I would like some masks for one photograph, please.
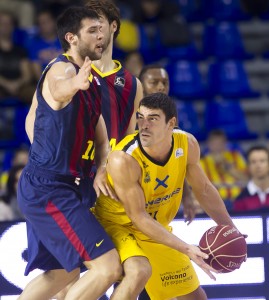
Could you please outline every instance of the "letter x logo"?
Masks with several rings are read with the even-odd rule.
[[[162,186],[166,188],[169,186],[164,182],[169,178],[169,175],[168,175],[163,179],[165,180],[161,180],[157,178],[155,179],[157,182],[157,184],[155,188],[153,189],[155,190],[160,186]]]

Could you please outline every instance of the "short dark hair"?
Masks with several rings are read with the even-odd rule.
[[[140,102],[139,107],[144,106],[151,109],[160,109],[164,112],[165,116],[165,118],[166,124],[171,118],[175,117],[177,120],[177,110],[176,105],[172,98],[165,94],[160,92],[158,93],[154,93],[144,97]]]
[[[107,19],[110,25],[113,21],[116,21],[117,25],[117,29],[114,34],[114,39],[116,39],[119,34],[120,30],[121,23],[120,18],[120,12],[117,6],[110,0],[86,0],[85,3],[86,7],[87,7],[95,11],[100,15],[104,15]]]
[[[149,65],[145,65],[142,69],[139,75],[139,77],[138,77],[141,82],[143,81],[143,78],[145,74],[148,70],[155,69],[165,69],[162,65],[158,64],[151,64]]]
[[[267,153],[268,159],[269,161],[269,150],[266,146],[260,145],[255,145],[257,146],[253,146],[248,149],[246,154],[247,160],[249,163],[249,158],[251,154],[255,151],[263,151]]]
[[[67,32],[70,32],[74,34],[78,34],[80,30],[82,25],[82,21],[87,18],[94,19],[99,19],[99,15],[94,11],[88,8],[82,7],[69,7],[58,17],[57,22],[57,31],[59,40],[62,47],[64,51],[66,51],[70,48],[70,44],[66,41],[65,36]]]

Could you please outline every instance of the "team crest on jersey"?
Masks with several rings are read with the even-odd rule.
[[[99,79],[95,76],[94,75],[95,82],[96,80],[97,85],[101,85]]]
[[[177,150],[176,148],[175,155],[176,158],[183,156],[184,154],[183,149],[182,148],[178,148]]]
[[[148,171],[146,171],[144,181],[144,183],[149,183],[151,181],[150,174]]]
[[[122,77],[116,77],[114,83],[114,85],[117,85],[123,87],[125,86],[125,79]]]

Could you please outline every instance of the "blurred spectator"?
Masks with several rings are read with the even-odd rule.
[[[153,41],[159,33],[162,45],[167,46],[176,46],[190,43],[191,38],[189,29],[187,24],[185,20],[180,14],[180,10],[178,5],[175,1],[153,0],[141,0],[138,5],[135,5],[133,21],[137,23],[146,27],[147,34],[149,39]]]
[[[13,219],[13,214],[11,206],[5,202],[5,201],[0,195],[0,219],[1,223],[3,221],[12,221]]]
[[[138,77],[144,65],[144,63],[142,55],[137,51],[130,51],[126,56],[123,64],[125,68],[135,76]]]
[[[34,87],[31,83],[31,76],[30,63],[27,57],[27,53],[25,49],[21,47],[14,44],[13,39],[13,34],[15,26],[15,20],[11,13],[2,11],[0,13],[0,100],[7,97],[15,97],[22,101],[26,103],[30,103],[34,92]]]
[[[139,78],[143,86],[144,96],[148,95],[153,93],[160,92],[164,93],[168,95],[169,93],[170,83],[168,74],[166,70],[161,66],[157,64],[151,64],[153,65],[148,65],[143,68],[141,74],[140,72]]]
[[[265,209],[269,210],[269,152],[267,148],[263,146],[254,146],[248,150],[247,154],[247,158],[248,170],[250,178],[246,188],[242,191],[236,199],[234,203],[233,209],[237,212],[242,211],[251,211]]]
[[[8,177],[6,193],[4,193],[0,202],[1,204],[1,210],[2,208],[6,211],[3,215],[1,211],[0,219],[1,218],[3,222],[3,219],[5,216],[6,220],[15,220],[24,219],[24,217],[20,211],[20,210],[17,203],[17,187],[19,178],[23,169],[25,165],[18,165],[11,168],[8,174]]]
[[[2,11],[6,11],[11,13],[15,16],[18,21],[18,25],[20,28],[27,29],[31,28],[33,26],[34,20],[35,9],[32,1],[28,0],[1,0],[0,3],[0,10]]]
[[[37,19],[37,34],[29,41],[28,46],[28,50],[31,62],[35,80],[38,81],[40,77],[42,72],[48,63],[62,52],[62,48],[58,39],[56,28],[56,20],[52,12],[48,9],[45,9],[38,12],[36,17]]]
[[[127,20],[121,20],[121,27],[119,35],[115,41],[114,46],[115,50],[119,51],[119,56],[122,57],[126,55],[126,53],[134,51],[138,51],[140,47],[140,42],[139,29],[137,25],[133,21]]]
[[[38,0],[34,0],[37,10],[43,9],[44,7],[49,8],[49,10],[53,12],[56,17],[60,15],[64,10],[70,6],[76,6],[83,5],[84,0],[75,0],[77,1],[69,0],[44,0],[40,1]]]
[[[232,206],[232,202],[238,195],[246,184],[247,180],[247,170],[245,158],[239,150],[229,144],[227,140],[226,134],[221,130],[212,130],[209,134],[207,141],[207,151],[201,159],[201,165],[210,180],[218,190],[228,210],[231,210]]]
[[[11,159],[7,153],[7,160],[9,160],[5,162],[6,166],[6,168],[2,173],[0,177],[0,190],[5,191],[6,191],[7,187],[8,178],[9,174],[9,170],[13,167],[19,166],[22,165],[26,165],[28,161],[29,153],[29,149],[25,147],[26,148],[22,147],[24,148],[20,148],[16,149],[14,153],[12,158]]]

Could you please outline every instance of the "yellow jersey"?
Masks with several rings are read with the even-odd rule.
[[[170,152],[165,162],[159,162],[152,158],[146,153],[141,144],[138,133],[133,134],[126,137],[120,142],[116,146],[113,151],[123,151],[134,158],[140,166],[142,175],[140,183],[145,195],[145,209],[153,218],[166,227],[174,218],[178,212],[181,201],[183,189],[183,185],[186,172],[188,145],[188,138],[186,133],[178,129],[174,129],[172,137],[172,144]],[[94,211],[97,217],[112,222],[123,225],[132,226],[132,222],[126,214],[123,206],[121,203],[102,194],[97,200]],[[113,180],[108,173],[108,180],[111,186],[114,187]]]

